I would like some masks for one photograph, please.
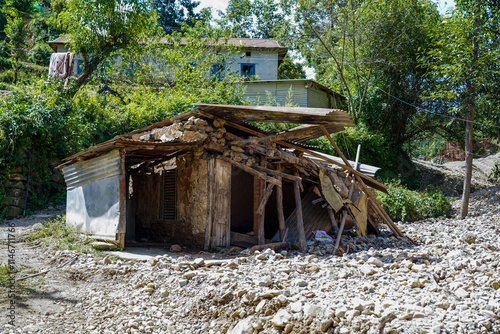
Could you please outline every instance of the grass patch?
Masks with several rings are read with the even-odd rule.
[[[398,182],[388,184],[388,194],[377,191],[377,199],[382,202],[383,207],[392,219],[398,221],[404,221],[411,222],[435,217],[446,216],[449,214],[451,207],[450,201],[439,191],[425,192],[409,190]]]
[[[9,278],[11,273],[11,269],[9,265],[5,264],[1,263],[3,264],[0,264],[0,286],[4,287]]]
[[[66,225],[66,215],[58,215],[51,221],[44,223],[41,227],[33,229],[30,233],[24,236],[23,241],[26,242],[41,241],[48,245],[56,247],[63,250],[72,250],[87,253],[93,253],[101,256],[102,251],[95,250],[92,246],[93,239],[81,235],[71,228]]]

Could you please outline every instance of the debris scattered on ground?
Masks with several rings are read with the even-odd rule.
[[[19,244],[26,267],[37,263],[43,269],[50,263],[56,267],[77,255],[76,261],[60,269],[32,279],[44,290],[20,301],[24,307],[18,309],[17,323],[22,332],[45,333],[83,332],[88,333],[328,333],[499,333],[500,327],[500,185],[472,194],[470,216],[464,220],[453,218],[438,218],[412,223],[396,223],[420,244],[415,247],[383,228],[379,236],[357,237],[346,235],[343,242],[353,249],[340,257],[329,254],[330,243],[315,242],[309,245],[309,254],[302,254],[292,249],[277,251],[267,249],[249,254],[241,249],[209,254],[169,253],[152,257],[144,262],[121,260],[110,256],[103,259],[87,254],[39,247],[31,249],[28,244]],[[3,331],[15,333],[16,329],[5,327]]]

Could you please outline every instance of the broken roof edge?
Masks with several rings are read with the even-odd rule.
[[[152,147],[157,146],[175,145],[174,144],[182,145],[182,143],[157,143],[137,140],[127,139],[127,137],[136,136],[140,134],[154,129],[171,125],[176,121],[181,121],[186,120],[193,116],[202,117],[210,116],[223,119],[234,122],[241,126],[250,136],[257,132],[263,135],[276,135],[276,134],[259,128],[240,119],[232,117],[230,112],[222,115],[217,115],[212,112],[214,108],[230,110],[242,110],[250,113],[253,111],[264,112],[269,111],[279,115],[280,113],[305,114],[309,111],[314,111],[319,116],[333,112],[346,114],[352,121],[352,118],[344,111],[336,109],[312,108],[282,107],[252,106],[228,105],[206,104],[192,104],[198,108],[196,109],[184,112],[170,118],[130,132],[122,135],[118,135],[111,139],[88,148],[64,159],[64,163],[57,167],[60,168],[84,158],[90,155],[108,151],[118,147],[131,146],[137,144],[148,145]],[[289,142],[304,148],[316,150],[320,148],[296,142],[291,138]],[[307,127],[309,123],[287,130],[292,132],[296,129]],[[336,128],[344,127],[345,122],[341,122]],[[317,135],[313,138],[321,137],[323,135]],[[346,126],[355,126],[351,120],[351,125]],[[277,121],[274,123],[281,123]]]
[[[259,106],[233,105],[206,104],[195,103],[194,105],[200,110],[224,119],[232,119],[236,118],[248,122],[292,123],[297,124],[335,124],[339,126],[350,127],[355,127],[353,118],[345,111],[339,109],[323,108],[287,107]]]

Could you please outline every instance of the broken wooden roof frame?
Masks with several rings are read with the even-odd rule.
[[[310,159],[302,158],[304,154],[340,168],[346,172],[352,179],[348,200],[351,194],[354,183],[367,195],[378,216],[384,221],[397,237],[405,237],[378,202],[367,186],[386,192],[386,186],[357,170],[358,162],[353,165],[347,160],[329,134],[338,132],[349,126],[354,126],[352,119],[346,112],[334,109],[266,107],[196,104],[196,109],[115,138],[69,157],[61,167],[83,159],[88,159],[114,148],[123,148],[129,158],[136,158],[129,161],[127,168],[129,174],[144,170],[174,157],[181,152],[198,148],[203,144],[203,140],[159,142],[152,142],[137,140],[140,135],[153,129],[171,125],[178,121],[184,121],[193,116],[213,120],[221,119],[227,126],[251,136],[250,138],[240,138],[234,135],[234,140],[227,143],[225,147],[261,144],[272,144],[299,152],[298,160],[301,164],[295,164],[293,175],[284,171],[280,163],[274,164],[276,169],[268,168],[271,164],[266,161],[259,166],[247,166],[224,155],[223,160],[264,181],[264,192],[260,200],[256,213],[259,218],[257,235],[258,245],[266,244],[264,236],[264,223],[263,212],[275,185],[276,187],[277,207],[281,241],[285,242],[287,233],[283,211],[283,202],[282,183],[283,179],[293,184],[296,212],[299,247],[302,252],[307,252],[306,237],[304,231],[301,199],[302,179],[299,173],[308,174],[301,165],[309,165],[317,175],[317,170],[328,172],[329,168]],[[327,137],[342,161],[342,163],[332,157],[312,150],[301,142],[323,136]],[[246,122],[265,122],[305,124],[280,133],[269,133]],[[337,226],[330,202],[327,208],[334,230],[337,234],[335,249],[337,249],[345,220],[349,213],[349,206],[345,205],[341,226]],[[211,147],[209,143],[205,148],[223,154],[223,147]]]

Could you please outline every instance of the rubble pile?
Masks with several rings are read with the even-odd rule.
[[[25,319],[23,332],[56,333],[64,332],[105,333],[356,333],[499,333],[500,327],[500,187],[494,187],[472,195],[471,215],[468,219],[438,218],[412,223],[398,223],[420,245],[414,246],[384,229],[380,235],[353,238],[345,236],[344,242],[355,246],[351,252],[340,257],[328,254],[329,245],[309,244],[310,253],[304,254],[291,250],[275,252],[270,249],[229,257],[217,253],[193,255],[174,253],[157,256],[146,262],[134,262],[109,258],[100,259],[91,255],[79,254],[76,262],[62,271],[47,274],[47,281],[63,274],[76,280],[74,289],[67,291],[67,298],[76,302],[59,301],[60,311],[39,314]],[[48,250],[44,256],[63,262],[74,256],[75,252]]]

